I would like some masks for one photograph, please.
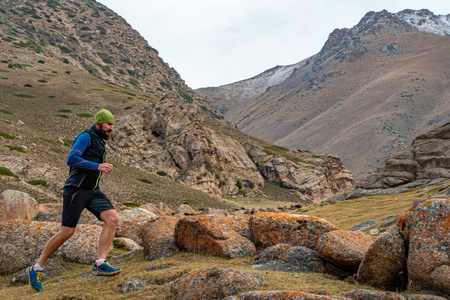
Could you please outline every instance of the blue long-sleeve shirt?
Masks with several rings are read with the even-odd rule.
[[[91,138],[89,133],[85,132],[80,135],[76,140],[72,147],[70,152],[67,158],[67,165],[78,168],[96,170],[98,169],[99,163],[92,162],[84,159],[81,156],[86,149],[90,146],[91,142]]]

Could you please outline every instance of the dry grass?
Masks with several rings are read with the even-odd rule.
[[[228,268],[259,274],[268,277],[269,281],[258,289],[263,290],[293,289],[312,293],[336,295],[357,288],[371,288],[366,286],[358,286],[338,280],[328,275],[313,273],[300,273],[270,272],[255,270],[250,267],[251,258],[232,259],[204,256],[191,253],[180,253],[172,257],[154,261],[145,261],[141,252],[136,257],[115,262],[112,264],[123,267],[123,272],[115,277],[108,277],[101,281],[94,281],[80,276],[91,271],[91,266],[71,263],[63,263],[70,270],[62,275],[43,282],[44,291],[38,294],[33,292],[28,285],[9,287],[10,276],[0,276],[0,298],[5,299],[35,299],[37,295],[41,299],[128,299],[132,298],[139,299],[171,299],[170,288],[172,282],[184,275],[200,269],[211,267]],[[141,291],[125,294],[120,293],[122,282],[133,277],[137,277],[152,283]],[[147,271],[151,266],[170,264],[169,268],[151,271]]]

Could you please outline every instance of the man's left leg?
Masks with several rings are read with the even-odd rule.
[[[94,275],[113,276],[118,274],[123,270],[120,268],[115,268],[111,266],[106,262],[106,258],[111,245],[114,238],[118,222],[119,222],[119,217],[117,213],[114,209],[102,210],[100,214],[100,218],[104,223],[104,225],[99,238],[99,246],[98,250],[96,263],[94,265],[92,272]]]

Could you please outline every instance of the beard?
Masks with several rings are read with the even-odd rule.
[[[100,137],[105,140],[110,140],[111,138],[111,134],[112,130],[106,130],[103,128],[103,124],[101,124],[99,129]]]

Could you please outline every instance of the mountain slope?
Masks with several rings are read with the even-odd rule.
[[[115,201],[140,203],[165,201],[173,207],[187,199],[193,201],[197,207],[231,207],[235,205],[231,199],[245,196],[268,197],[266,184],[269,180],[290,190],[282,193],[284,201],[310,203],[352,185],[353,180],[338,157],[274,147],[270,144],[242,133],[226,124],[221,116],[211,110],[209,104],[186,86],[177,72],[166,64],[138,33],[116,14],[94,1],[48,1],[26,2],[9,0],[5,2],[0,11],[2,18],[0,25],[2,59],[0,63],[0,158],[0,189],[12,188],[29,192],[40,201],[59,201],[63,182],[67,171],[65,159],[74,136],[82,129],[92,124],[93,115],[102,107],[111,110],[116,117],[115,131],[109,144],[108,159],[116,165],[112,180],[106,180],[105,185]],[[249,155],[247,147],[257,154],[257,160]],[[4,176],[8,169],[14,176]],[[221,196],[231,201],[222,201]]]
[[[234,115],[225,112],[225,117],[245,132],[271,142],[293,148],[299,148],[332,153],[340,156],[347,167],[357,176],[366,174],[381,166],[388,155],[410,144],[415,136],[445,122],[450,112],[449,67],[450,61],[449,16],[437,16],[426,10],[416,11],[406,10],[393,15],[386,11],[369,13],[353,28],[333,31],[321,51],[304,62],[286,80],[274,85],[268,85],[263,93],[250,98],[245,96],[247,91],[243,89],[241,99],[245,99],[246,110]],[[216,88],[210,95],[208,89],[197,90],[201,94],[206,96],[216,109],[231,107],[233,112],[238,101],[226,92],[233,88],[235,97],[239,99],[238,83]],[[232,99],[231,103],[224,97],[213,99],[221,91]]]

